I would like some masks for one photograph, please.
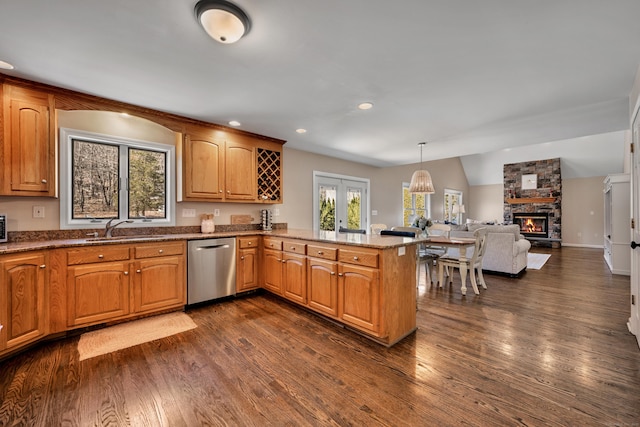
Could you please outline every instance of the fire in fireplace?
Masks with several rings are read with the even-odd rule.
[[[513,223],[519,225],[522,234],[526,237],[548,237],[548,228],[549,218],[548,213],[537,212],[533,213],[513,213]]]

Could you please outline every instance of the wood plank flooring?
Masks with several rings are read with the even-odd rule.
[[[187,311],[199,327],[190,331],[84,361],[78,362],[77,337],[45,344],[0,363],[0,426],[219,426],[297,426],[314,425],[365,426],[387,425],[558,426],[640,426],[640,350],[626,325],[629,315],[629,277],[609,274],[600,249],[566,248],[533,250],[553,254],[542,270],[529,270],[520,280],[486,274],[488,289],[462,298],[457,273],[452,288],[440,289],[420,283],[416,333],[388,349],[268,294],[235,299]]]

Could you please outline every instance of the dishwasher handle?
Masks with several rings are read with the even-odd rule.
[[[200,246],[195,249],[199,251],[202,250],[216,249],[225,248],[230,248],[230,245],[228,244],[221,244],[219,245]]]

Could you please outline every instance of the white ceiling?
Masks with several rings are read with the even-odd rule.
[[[287,146],[378,166],[407,164],[419,161],[418,141],[427,141],[424,160],[492,153],[500,150],[618,131],[628,128],[628,97],[640,59],[640,0],[540,0],[527,2],[510,0],[409,0],[392,2],[378,0],[266,1],[236,0],[252,19],[251,33],[234,45],[222,45],[209,38],[193,17],[196,0],[1,0],[0,5],[0,60],[12,63],[16,68],[4,73],[224,125],[231,119],[239,120],[244,130],[287,140]],[[472,162],[466,159],[465,166],[471,184],[477,184]],[[374,109],[360,112],[356,105],[363,101],[374,102]],[[305,135],[296,134],[296,128],[307,128]]]

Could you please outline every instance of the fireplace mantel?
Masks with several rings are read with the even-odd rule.
[[[507,198],[505,203],[512,204],[520,204],[547,203],[554,203],[557,199],[554,197],[538,197],[536,198]]]

